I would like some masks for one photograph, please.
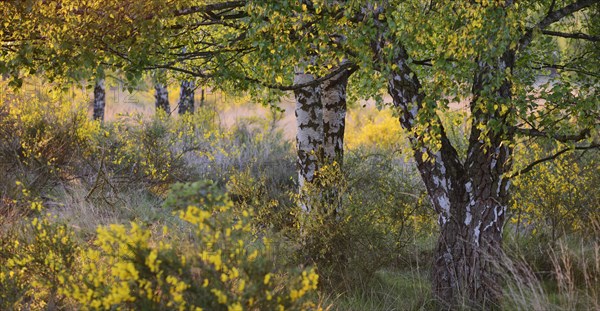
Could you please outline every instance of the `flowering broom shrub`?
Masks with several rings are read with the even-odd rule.
[[[553,161],[549,161],[538,164],[532,171],[518,176],[513,181],[515,190],[513,194],[511,207],[513,214],[511,221],[517,234],[526,232],[525,236],[540,235],[550,241],[554,241],[563,236],[573,233],[580,233],[584,236],[589,235],[593,228],[590,224],[597,222],[600,211],[600,196],[597,190],[600,179],[598,168],[600,157],[594,152],[586,153],[568,153],[559,157]],[[523,152],[529,156],[522,155],[517,159],[529,164],[534,159],[539,159],[558,151],[557,147],[547,146],[536,144],[530,144]]]
[[[70,180],[79,174],[80,169],[83,165],[84,156],[90,152],[90,137],[98,132],[100,128],[99,123],[88,120],[84,100],[78,97],[68,99],[67,95],[49,87],[45,87],[35,92],[15,92],[0,81],[0,92],[7,92],[0,95],[0,173],[3,177],[0,181],[0,196],[15,197],[16,193],[20,191],[19,187],[15,187],[17,181],[22,182],[33,194],[45,194],[58,183]],[[28,209],[26,205],[22,206],[24,211]]]
[[[66,225],[54,223],[54,218],[48,214],[42,217],[37,217],[23,226],[21,230],[11,230],[0,236],[0,310],[16,310],[27,309],[31,310],[48,309],[53,309],[62,304],[65,297],[60,294],[62,287],[66,286],[68,279],[76,264],[79,248],[74,239],[74,234]],[[39,212],[43,205],[38,201],[34,201],[31,205],[32,210]]]
[[[42,309],[59,305],[62,309],[93,310],[295,310],[319,309],[315,302],[318,277],[313,268],[300,271],[275,265],[271,248],[271,242],[267,237],[254,235],[250,220],[253,211],[246,210],[232,214],[232,202],[211,183],[198,183],[204,189],[195,205],[190,204],[186,209],[178,211],[181,229],[163,227],[162,232],[156,232],[135,222],[129,225],[115,224],[98,228],[96,237],[88,246],[78,245],[74,242],[73,233],[64,226],[55,225],[48,216],[34,220],[30,226],[34,231],[10,239],[1,244],[0,287],[2,295],[2,309],[17,309],[21,308]],[[176,232],[184,232],[185,238],[178,237]]]

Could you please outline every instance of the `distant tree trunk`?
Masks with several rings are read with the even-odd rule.
[[[166,85],[159,83],[155,83],[154,87],[155,89],[155,103],[156,111],[161,110],[167,113],[168,115],[170,112],[170,106],[168,96],[168,90]]]
[[[105,102],[106,97],[105,92],[105,82],[104,78],[99,78],[96,82],[94,88],[93,112],[93,119],[102,121],[104,120],[105,110],[106,100]]]
[[[194,113],[194,99],[195,83],[192,81],[182,81],[181,83],[180,92],[179,105],[178,111],[180,115],[187,113]]]
[[[297,156],[298,178],[300,193],[301,208],[305,211],[310,211],[310,200],[303,194],[303,190],[307,183],[312,183],[318,170],[323,156],[323,111],[321,99],[321,87],[318,85],[298,89],[294,91],[296,102],[295,112],[297,125],[297,133],[296,137],[297,147]],[[313,75],[304,73],[303,68],[297,68],[294,79],[294,84],[300,84],[309,82],[315,80]]]
[[[201,107],[204,106],[205,102],[205,88],[203,87],[201,88],[200,105]]]

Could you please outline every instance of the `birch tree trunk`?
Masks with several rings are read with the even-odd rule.
[[[316,85],[299,89],[294,91],[296,102],[295,114],[296,118],[297,128],[296,143],[297,141],[297,159],[298,177],[300,196],[300,204],[302,209],[307,212],[311,210],[310,199],[304,191],[306,184],[313,182],[317,171],[319,170],[320,162],[323,158],[323,111],[321,99],[321,90],[320,86]],[[314,76],[310,74],[305,74],[302,68],[296,68],[294,83],[299,84],[306,83],[314,80]]]
[[[321,99],[323,107],[323,145],[325,161],[329,163],[336,162],[341,165],[343,161],[343,148],[345,128],[346,107],[346,92],[349,75],[349,72],[346,70],[322,83],[322,95]]]
[[[155,103],[156,111],[162,110],[163,111],[167,113],[167,116],[170,112],[170,106],[168,96],[168,90],[166,85],[159,83],[155,83],[154,87],[155,89]]]
[[[332,208],[332,211],[320,211],[333,215],[341,208],[341,202],[337,185],[318,185],[319,189],[318,193],[305,194],[304,189],[307,184],[316,182],[317,174],[322,164],[336,162],[341,165],[343,161],[343,149],[346,109],[346,90],[350,72],[345,70],[320,84],[295,90],[296,108],[295,112],[297,123],[298,176],[301,205],[303,210],[310,211],[314,202],[319,202],[318,206]],[[294,84],[308,83],[315,80],[314,75],[306,74],[300,68],[296,68]]]
[[[195,83],[192,81],[182,81],[180,89],[180,95],[178,107],[178,111],[180,115],[187,113],[194,113],[194,99]]]
[[[502,250],[502,231],[506,212],[508,187],[509,183],[504,174],[510,169],[510,157],[512,150],[503,141],[508,138],[500,134],[494,135],[488,134],[489,142],[484,142],[480,137],[481,133],[477,124],[473,125],[469,140],[468,156],[463,165],[460,160],[458,154],[448,139],[437,115],[428,121],[440,124],[441,148],[436,151],[427,147],[423,140],[425,134],[413,131],[419,113],[423,107],[424,94],[417,76],[406,63],[408,56],[404,48],[400,45],[395,62],[396,66],[390,78],[388,88],[394,104],[400,111],[400,124],[412,134],[409,138],[413,149],[419,172],[424,182],[433,205],[439,216],[438,221],[441,230],[435,255],[432,276],[433,294],[448,308],[457,308],[466,303],[471,307],[488,309],[498,306],[502,291],[497,266]],[[505,116],[476,110],[475,99],[471,109],[475,122],[486,123],[491,119]],[[510,98],[510,83],[505,82],[498,91],[499,95],[506,99]],[[474,86],[474,93],[481,91],[485,82],[482,77]],[[488,76],[482,67],[480,77]]]
[[[336,168],[341,170],[343,162],[344,147],[345,120],[347,107],[346,102],[346,93],[348,80],[350,73],[346,69],[333,77],[323,82],[321,99],[323,107],[323,158],[325,164],[336,164]],[[323,202],[328,209],[326,212],[333,217],[339,214],[342,208],[342,195],[339,182],[335,179],[333,183],[323,184]],[[341,174],[341,172],[336,173]]]
[[[205,87],[203,87],[201,88],[200,101],[200,107],[203,107],[205,103]]]
[[[104,78],[100,78],[96,80],[94,88],[93,112],[93,119],[96,120],[104,121],[105,109],[106,103],[105,86],[105,82]]]
[[[507,50],[497,64],[479,63],[472,87],[473,99],[470,104],[473,123],[471,127],[467,156],[464,165],[466,180],[463,180],[465,192],[462,203],[451,210],[448,219],[441,223],[441,233],[436,254],[433,273],[434,291],[442,300],[448,302],[459,297],[467,297],[472,307],[498,308],[502,294],[501,280],[498,270],[502,256],[502,232],[506,217],[510,181],[507,176],[512,164],[511,158],[513,150],[509,142],[515,140],[510,132],[494,129],[489,123],[508,118],[511,110],[502,111],[500,107],[511,100],[511,82],[505,79],[497,89],[493,90],[493,96],[486,98],[482,95],[483,89],[492,84],[489,80],[493,79],[493,72],[503,72],[514,67],[515,51]],[[483,111],[481,102],[490,100],[499,101],[496,109]],[[488,129],[488,133],[482,133],[482,128]],[[448,221],[455,218],[459,221]]]

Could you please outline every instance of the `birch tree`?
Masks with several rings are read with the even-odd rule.
[[[301,193],[301,208],[305,211],[310,211],[310,206],[306,203],[307,199],[303,198],[302,189],[306,187],[306,183],[313,182],[321,160],[322,160],[323,142],[323,105],[321,99],[321,89],[319,85],[315,85],[294,90],[296,102],[295,110],[296,122],[296,138],[297,154],[298,176],[298,182]],[[314,76],[310,74],[305,73],[303,68],[299,66],[294,78],[294,82],[298,84],[305,84],[314,81]]]
[[[561,51],[544,36],[556,34],[547,27],[593,5],[598,1],[575,1],[558,8],[556,0],[539,7],[519,7],[510,1],[484,3],[439,2],[429,8],[432,19],[417,21],[408,17],[412,9],[429,9],[417,3],[396,11],[402,20],[413,22],[414,33],[401,31],[387,32],[397,21],[388,21],[380,15],[375,18],[380,40],[373,43],[374,52],[382,62],[387,62],[388,90],[400,115],[400,123],[411,135],[410,140],[417,165],[439,219],[441,231],[435,256],[432,276],[433,292],[446,307],[455,308],[463,303],[476,308],[495,308],[500,302],[502,291],[498,268],[502,250],[502,233],[505,223],[511,176],[516,174],[512,166],[513,150],[523,136],[543,138],[566,144],[572,150],[598,148],[597,136],[590,133],[598,128],[598,98],[596,92],[598,85],[597,70],[573,75],[567,71],[580,71],[575,63],[563,72],[551,83],[541,87],[536,85],[539,75],[532,64],[544,61],[544,55],[569,52]],[[450,94],[467,101],[470,114],[468,147],[463,157],[452,144],[437,113],[447,108]],[[423,31],[432,31],[430,38],[418,38]],[[454,12],[456,16],[442,16],[436,12]],[[572,78],[579,78],[580,84],[570,84]],[[412,54],[407,45],[413,46]],[[533,8],[539,13],[531,14]],[[562,61],[571,61],[565,56]],[[592,61],[597,67],[597,58]]]
[[[180,115],[188,113],[194,113],[194,108],[195,95],[194,97],[195,89],[195,83],[192,81],[188,81],[186,80],[181,82],[180,88],[180,92],[178,106],[178,111]]]
[[[309,183],[313,183],[322,165],[333,164],[341,165],[343,161],[344,139],[346,108],[346,89],[350,71],[344,70],[319,84],[294,90],[296,105],[295,111],[297,128],[296,140],[297,144],[298,181],[301,200],[300,204],[302,209],[306,211],[312,210],[308,202],[312,200],[302,191]],[[322,201],[323,205],[333,210],[322,212],[334,215],[342,208],[339,190],[336,185],[323,185],[328,189],[323,189],[316,199]],[[314,82],[314,76],[303,72],[301,68],[297,68],[294,83],[299,85]]]
[[[101,77],[96,80],[94,87],[93,110],[93,119],[95,120],[104,121],[106,101],[105,82],[104,77]]]
[[[162,110],[163,111],[167,113],[167,114],[170,113],[170,106],[168,96],[168,91],[167,86],[159,82],[158,82],[154,84],[155,94],[155,105],[156,111]]]
[[[344,70],[322,83],[322,87],[323,121],[323,141],[324,157],[327,162],[332,162],[343,163],[344,149],[344,139],[347,105],[346,101],[347,97],[347,86],[349,77],[351,73],[347,70]]]

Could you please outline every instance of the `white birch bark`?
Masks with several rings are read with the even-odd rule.
[[[192,81],[182,81],[180,89],[180,95],[178,107],[178,111],[180,115],[187,113],[194,113],[194,99],[195,83]]]
[[[167,86],[161,83],[155,83],[154,87],[155,89],[155,105],[156,111],[161,110],[162,110],[167,113],[167,116],[170,112],[170,106],[168,96],[168,91]]]
[[[299,89],[294,91],[296,102],[296,107],[295,112],[297,124],[297,133],[296,137],[297,147],[297,153],[298,179],[300,191],[301,208],[305,211],[311,210],[307,199],[303,194],[303,190],[307,183],[313,182],[315,175],[319,168],[319,164],[322,158],[323,134],[323,112],[321,100],[321,94],[320,86],[316,85]],[[295,74],[294,81],[295,85],[309,82],[315,79],[313,75],[304,73],[303,69],[298,67]]]
[[[343,161],[343,149],[345,126],[346,108],[346,92],[349,74],[346,70],[323,82],[321,99],[323,107],[323,143],[324,157],[327,162],[331,162],[335,161],[341,165]]]
[[[105,82],[104,78],[99,78],[96,82],[94,88],[93,112],[93,119],[96,120],[104,121],[105,109],[106,103],[105,86]]]

